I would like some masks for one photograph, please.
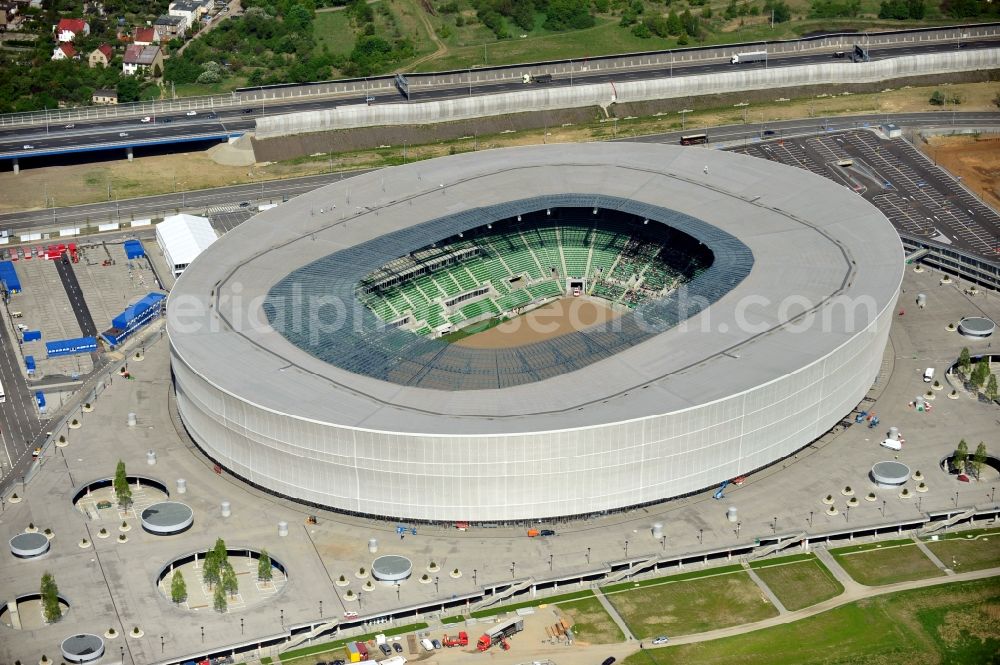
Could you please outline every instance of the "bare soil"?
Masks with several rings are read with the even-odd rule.
[[[598,325],[608,324],[619,316],[617,312],[600,300],[586,297],[569,297],[557,300],[482,332],[460,340],[454,343],[468,348],[485,349],[499,349],[516,347],[550,339]]]
[[[926,153],[934,159],[936,163],[955,176],[961,178],[965,186],[994,208],[1000,207],[1000,134],[984,134],[982,135],[942,136],[928,137],[927,143],[921,146]]]

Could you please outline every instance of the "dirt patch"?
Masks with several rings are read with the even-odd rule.
[[[599,300],[585,297],[574,298],[570,297],[557,300],[482,332],[460,340],[454,343],[460,346],[479,349],[501,349],[521,346],[550,339],[596,326],[608,324],[617,318],[620,314]]]
[[[961,178],[967,187],[994,208],[1000,207],[1000,134],[987,135],[939,136],[928,137],[921,147],[938,164],[954,175]]]

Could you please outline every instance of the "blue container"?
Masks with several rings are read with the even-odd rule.
[[[41,331],[37,330],[29,330],[23,332],[23,341],[26,342],[40,340],[42,337]]]

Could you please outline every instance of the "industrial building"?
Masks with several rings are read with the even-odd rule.
[[[179,414],[189,434],[206,455],[235,475],[269,492],[348,513],[413,520],[498,523],[608,513],[690,494],[774,463],[807,445],[835,425],[864,398],[879,370],[903,272],[902,245],[885,216],[859,196],[815,174],[722,151],[646,144],[619,143],[515,148],[449,157],[351,178],[302,196],[247,221],[203,252],[168,297],[167,324]],[[616,303],[618,315],[611,323],[520,346],[476,350],[438,338],[433,325],[460,325],[465,314],[454,302],[467,297],[499,310],[522,281],[538,295],[549,277],[570,301],[578,289]],[[611,289],[633,228],[660,225],[646,256],[674,254],[668,268],[688,254],[701,256],[684,277],[625,307],[623,294]],[[472,287],[436,270],[468,256],[502,265],[505,273],[473,278]],[[520,226],[530,219],[564,221],[535,240]],[[642,289],[647,268],[620,281],[627,293]],[[605,266],[592,267],[611,242],[619,242]],[[577,288],[566,278],[585,274]],[[372,292],[391,282],[397,291]]]

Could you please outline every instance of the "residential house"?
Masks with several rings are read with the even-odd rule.
[[[154,27],[147,27],[145,28],[136,28],[133,34],[132,43],[139,45],[146,46],[154,44],[159,42],[159,38]]]
[[[139,73],[153,75],[157,72],[163,73],[163,57],[160,47],[154,45],[144,46],[133,44],[126,49],[123,61],[123,74],[128,75],[134,75]]]
[[[51,60],[56,61],[71,59],[76,58],[77,52],[71,43],[65,42],[55,48],[52,55]]]
[[[88,23],[82,19],[67,19],[65,18],[60,20],[54,29],[56,34],[56,38],[58,42],[71,42],[79,35],[90,35],[90,27]]]
[[[5,30],[11,27],[18,12],[18,5],[12,2],[7,2],[3,3],[0,3],[0,31]]]
[[[116,105],[118,102],[118,96],[116,90],[112,89],[96,89],[92,96],[92,103],[100,105]]]
[[[161,43],[175,38],[183,38],[186,33],[187,26],[184,19],[178,16],[162,15],[154,23],[154,29]]]
[[[200,17],[203,9],[201,3],[195,0],[176,0],[169,4],[168,15],[182,18],[185,23],[185,28],[190,28]]]
[[[107,67],[112,61],[114,56],[114,52],[111,46],[105,43],[104,43],[89,54],[88,61],[90,68],[103,67]]]

